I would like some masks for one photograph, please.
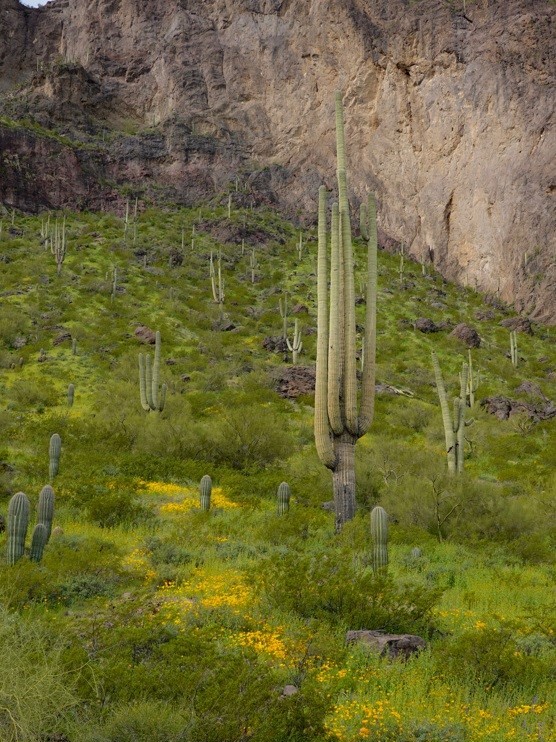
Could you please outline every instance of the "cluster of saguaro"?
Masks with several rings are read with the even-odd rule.
[[[359,405],[356,362],[356,339],[353,253],[347,191],[344,125],[341,95],[336,93],[337,172],[339,202],[332,205],[331,230],[331,246],[330,297],[328,292],[327,197],[324,185],[319,191],[318,246],[318,286],[317,353],[314,432],[317,451],[322,463],[332,471],[336,527],[336,531],[355,515],[355,442],[369,430],[374,414],[375,382],[377,250],[376,205],[373,195],[368,198],[366,227],[368,236],[365,344],[365,365],[362,372],[362,384]]]
[[[56,477],[59,471],[59,467],[61,451],[61,439],[59,434],[55,433],[50,437],[49,450],[49,477],[51,482]]]
[[[295,319],[294,324],[294,332],[292,341],[290,341],[286,334],[286,342],[288,350],[292,353],[292,362],[294,365],[297,363],[299,354],[302,352],[303,344],[301,338],[301,332],[298,326],[298,321],[299,320]]]
[[[450,411],[450,407],[437,355],[433,350],[432,359],[436,383],[441,409],[445,435],[448,469],[451,474],[460,473],[464,471],[464,457],[465,427],[472,424],[473,420],[465,420],[466,403],[469,369],[468,364],[463,363],[460,375],[460,396],[453,399],[453,417]]]
[[[157,331],[155,337],[155,348],[154,359],[153,361],[150,354],[139,354],[139,375],[140,399],[142,408],[146,411],[152,411],[161,412],[164,410],[167,388],[166,384],[162,385],[159,392],[159,387],[161,356],[161,333]]]
[[[372,565],[375,572],[386,571],[388,564],[388,516],[385,510],[379,506],[375,506],[371,512],[371,520],[372,556]]]
[[[30,505],[29,500],[23,492],[19,492],[11,498],[8,509],[7,540],[7,563],[12,566],[24,555],[30,512]],[[54,512],[54,503],[55,499],[53,488],[47,485],[40,492],[37,510],[37,523],[33,531],[29,555],[32,561],[40,562],[46,545],[51,535]]]

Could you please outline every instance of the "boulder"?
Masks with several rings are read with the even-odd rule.
[[[406,634],[388,634],[381,631],[367,630],[359,630],[357,631],[348,631],[346,635],[346,643],[360,642],[366,645],[371,650],[382,656],[393,658],[407,659],[412,655],[426,648],[426,642],[420,637],[416,635]]]
[[[461,341],[469,348],[476,348],[480,347],[481,341],[480,337],[476,330],[471,326],[464,323],[459,323],[449,335]]]

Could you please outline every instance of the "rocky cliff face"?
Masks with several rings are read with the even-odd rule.
[[[553,43],[556,7],[547,0],[467,0],[465,15],[458,0],[78,0],[55,0],[37,12],[25,9],[14,0],[0,0],[0,23],[9,33],[0,35],[0,91],[24,79],[28,86],[16,98],[4,97],[4,109],[14,115],[31,114],[44,125],[60,127],[87,142],[89,150],[73,153],[72,177],[79,186],[80,204],[117,200],[117,189],[99,185],[100,175],[114,183],[154,181],[177,200],[193,201],[241,174],[256,199],[278,202],[302,216],[315,214],[318,184],[334,186],[333,92],[344,90],[353,204],[371,187],[378,194],[383,242],[394,249],[403,242],[415,258],[431,259],[443,275],[494,293],[540,319],[556,321],[555,162],[554,112],[555,86]],[[0,197],[17,203],[25,168],[12,166],[22,138],[27,168],[33,168],[33,148],[49,147],[12,130],[1,140],[4,157]],[[125,131],[155,127],[139,136],[107,137],[92,156],[89,136],[102,125]],[[57,204],[48,188],[38,189],[37,202]]]

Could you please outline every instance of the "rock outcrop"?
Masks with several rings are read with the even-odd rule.
[[[15,119],[27,116],[67,134],[77,145],[17,128],[1,128],[0,200],[13,206],[106,205],[121,209],[118,186],[128,182],[149,196],[149,183],[157,183],[156,192],[190,204],[236,180],[255,202],[274,203],[312,220],[320,181],[334,185],[333,91],[344,90],[353,205],[372,187],[378,194],[382,244],[395,250],[402,241],[412,256],[432,263],[447,277],[497,295],[537,320],[556,321],[555,210],[554,63],[553,44],[556,7],[547,0],[468,0],[465,6],[445,0],[306,0],[54,0],[38,11],[24,8],[15,0],[0,0],[0,112]],[[13,98],[5,94],[22,81],[26,85]]]

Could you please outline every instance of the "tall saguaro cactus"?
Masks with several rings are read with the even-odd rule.
[[[46,485],[42,489],[39,495],[39,499],[37,507],[37,523],[44,525],[46,530],[46,540],[48,541],[51,535],[54,512],[55,496],[54,491],[50,485]]]
[[[139,354],[139,374],[140,396],[141,405],[145,411],[153,411],[162,412],[165,405],[167,387],[164,383],[159,391],[160,364],[161,362],[161,333],[157,331],[155,337],[155,345],[154,362],[151,358],[150,354]]]
[[[346,175],[344,124],[341,94],[336,93],[337,176],[339,193],[339,204],[333,203],[331,224],[330,297],[328,293],[327,205],[326,190],[324,186],[319,189],[317,321],[317,354],[314,427],[317,452],[323,464],[332,471],[336,528],[337,532],[355,513],[355,442],[369,430],[374,414],[375,382],[377,251],[376,206],[373,195],[368,198],[368,225],[367,290],[365,339],[365,365],[362,372],[362,382],[359,406],[357,385],[354,270]]]

